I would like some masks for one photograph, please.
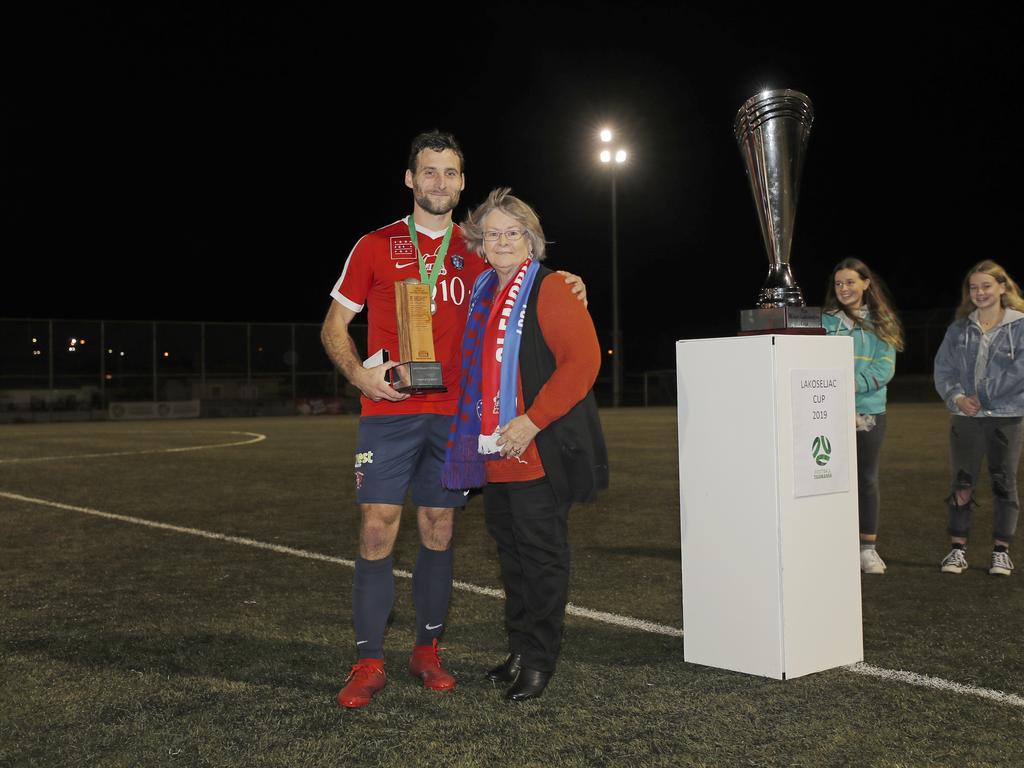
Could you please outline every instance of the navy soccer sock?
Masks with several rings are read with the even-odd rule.
[[[416,645],[429,645],[442,634],[443,626],[448,610],[452,587],[452,550],[438,551],[431,550],[421,545],[413,574],[412,590],[416,612]]]
[[[353,615],[358,657],[383,659],[383,638],[388,618],[392,609],[394,597],[393,558],[389,556],[381,560],[366,560],[360,557],[356,561],[353,588]]]

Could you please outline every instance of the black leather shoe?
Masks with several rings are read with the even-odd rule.
[[[506,691],[505,698],[512,701],[522,701],[539,697],[543,692],[551,679],[552,673],[529,669],[524,667],[520,671],[518,676],[512,686]]]
[[[490,670],[486,673],[486,677],[493,682],[506,683],[510,683],[515,680],[521,668],[521,654],[514,653],[510,653],[506,660],[500,665]]]

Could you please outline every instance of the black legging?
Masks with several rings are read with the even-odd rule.
[[[880,452],[886,429],[886,413],[874,415],[875,427],[869,431],[860,431],[856,432],[859,506],[859,527],[861,535],[877,535],[879,512],[879,490],[878,475]]]

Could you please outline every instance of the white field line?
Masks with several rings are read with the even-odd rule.
[[[125,451],[102,453],[76,454],[57,456],[0,459],[0,464],[24,463],[63,460],[71,460],[87,458],[107,457],[152,454],[185,452],[237,446],[251,444],[265,440],[267,436],[259,433],[240,431],[218,431],[212,433],[219,434],[247,435],[250,439],[233,442],[171,448],[150,449],[133,451]]]
[[[354,568],[355,563],[351,560],[256,540],[170,524],[32,497],[0,491],[0,498],[85,514],[101,518],[241,545],[282,554]],[[1024,696],[964,684],[907,671],[886,669],[863,663],[857,663],[843,668],[847,672],[933,689],[984,698],[1002,704],[1024,708]],[[605,623],[650,633],[682,638],[684,633],[682,629],[621,615],[583,608],[570,603],[566,608],[568,614]],[[505,597],[503,591],[459,581],[452,583],[455,589],[495,598]],[[396,569],[394,573],[398,577],[410,579],[413,575],[408,571]]]
[[[866,663],[858,663],[845,667],[847,671],[863,675],[870,676],[892,681],[897,681],[913,685],[990,699],[999,703],[1020,707],[1024,707],[1024,697],[1018,695],[950,681],[944,679],[902,670],[895,670],[877,667]]]

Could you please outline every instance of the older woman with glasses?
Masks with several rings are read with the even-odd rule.
[[[583,303],[576,300],[563,280],[542,265],[546,243],[537,213],[507,188],[498,188],[462,224],[466,245],[482,254],[491,267],[474,284],[464,339],[459,411],[453,421],[444,470],[444,484],[451,489],[483,487],[486,526],[496,542],[506,596],[505,619],[510,653],[504,662],[486,673],[491,681],[511,684],[504,697],[515,702],[540,696],[552,677],[560,647],[569,580],[568,512],[572,501],[590,501],[608,482],[607,454],[591,388],[600,369],[600,349],[592,320]]]

